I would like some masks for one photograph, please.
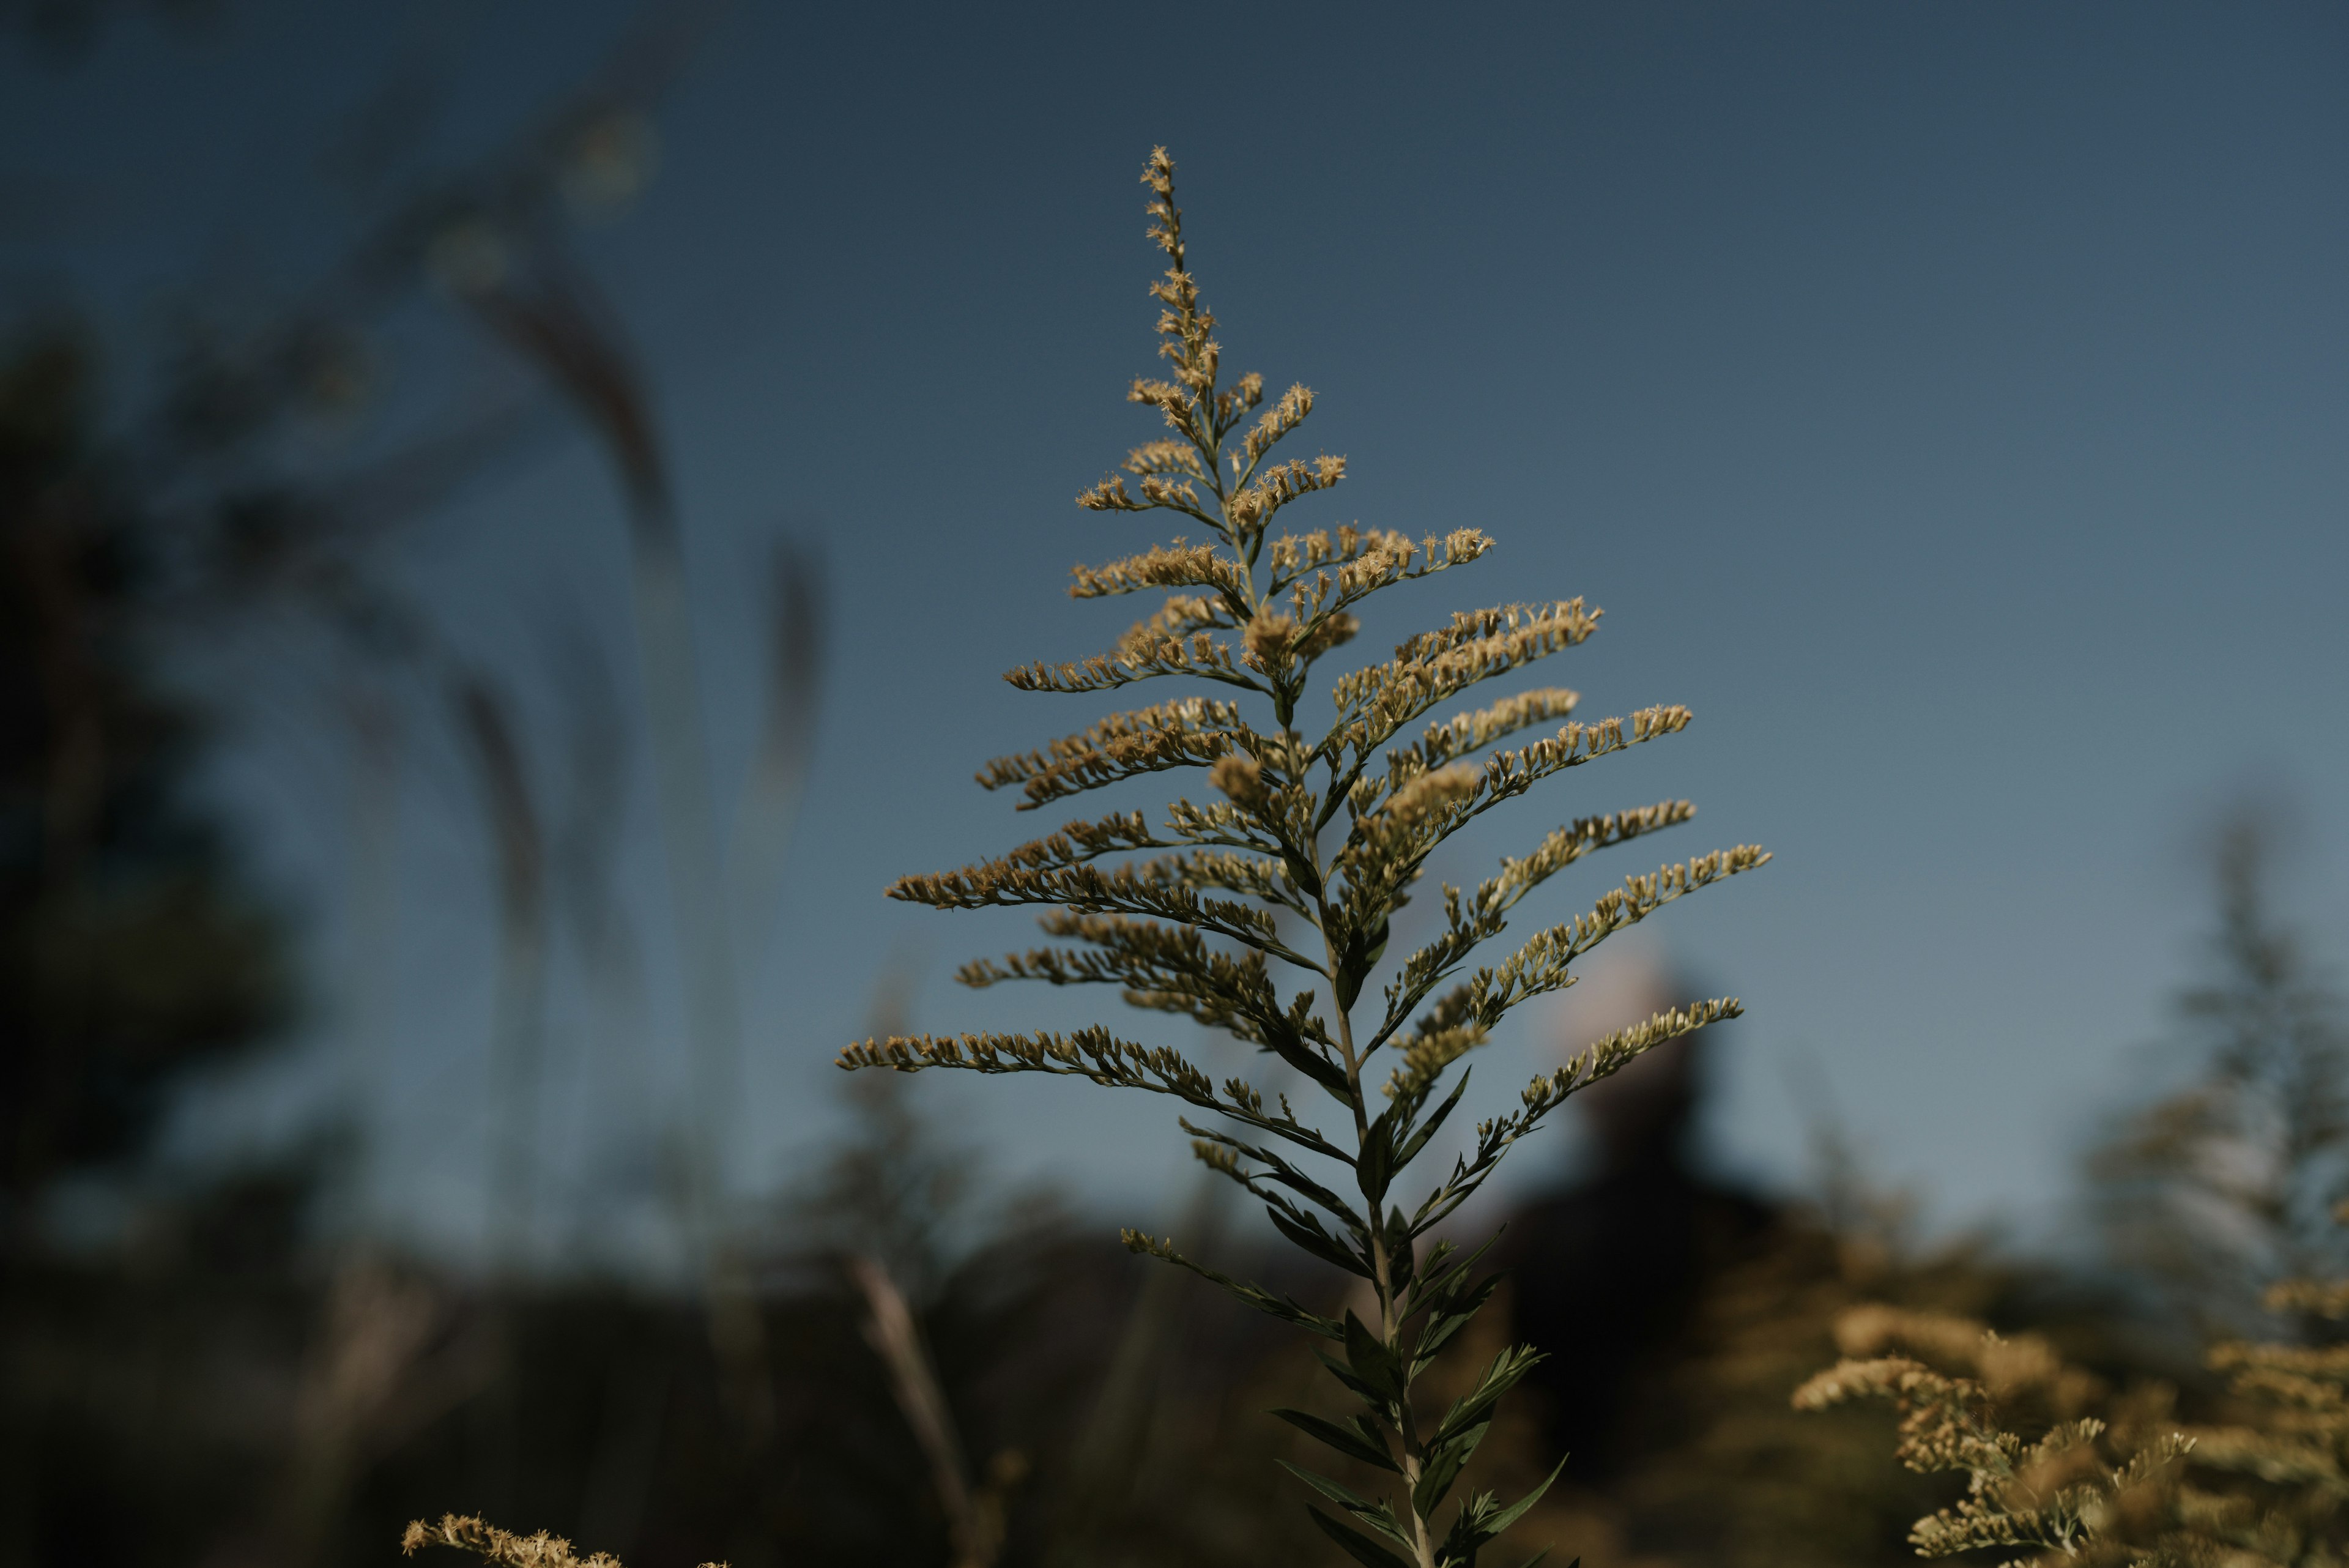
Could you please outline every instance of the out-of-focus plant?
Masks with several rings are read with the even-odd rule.
[[[1343,479],[1343,457],[1273,462],[1273,450],[1311,413],[1314,394],[1297,385],[1268,408],[1256,373],[1225,383],[1214,324],[1189,271],[1171,160],[1158,150],[1145,167],[1154,235],[1171,265],[1153,288],[1171,379],[1137,379],[1128,399],[1161,413],[1172,437],[1144,443],[1078,504],[1101,513],[1173,512],[1207,532],[1073,575],[1080,599],[1165,589],[1165,603],[1102,657],[1011,670],[1019,690],[1083,693],[1185,675],[1226,689],[1232,698],[1185,697],[1102,720],[1079,734],[988,764],[980,784],[1021,789],[1024,810],[1156,771],[1199,767],[1220,799],[1174,802],[1160,827],[1137,812],[1080,822],[963,871],[901,879],[891,896],[943,908],[1046,905],[1046,933],[1078,943],[966,966],[964,982],[1112,983],[1140,1009],[1183,1014],[1278,1056],[1340,1107],[1334,1131],[1236,1075],[1217,1081],[1172,1048],[1125,1042],[1108,1032],[893,1036],[850,1046],[843,1066],[1046,1073],[1170,1096],[1218,1120],[1189,1130],[1201,1160],[1263,1201],[1281,1235],[1357,1281],[1363,1309],[1332,1316],[1184,1257],[1171,1241],[1127,1232],[1129,1247],[1196,1271],[1250,1304],[1325,1340],[1324,1363],[1358,1406],[1343,1421],[1288,1409],[1281,1417],[1342,1457],[1394,1478],[1382,1496],[1297,1468],[1334,1511],[1312,1516],[1347,1552],[1373,1568],[1470,1563],[1548,1484],[1509,1504],[1481,1491],[1438,1518],[1504,1397],[1537,1358],[1527,1346],[1505,1347],[1445,1410],[1423,1409],[1413,1386],[1498,1283],[1433,1231],[1486,1180],[1509,1148],[1572,1096],[1659,1044],[1739,1012],[1730,998],[1670,1011],[1613,1033],[1525,1089],[1516,1107],[1477,1125],[1465,1153],[1409,1209],[1392,1192],[1460,1106],[1468,1075],[1446,1078],[1515,1005],[1571,984],[1570,966],[1601,940],[1685,893],[1764,863],[1766,853],[1744,845],[1630,878],[1581,916],[1539,932],[1498,964],[1466,970],[1526,896],[1588,853],[1686,821],[1693,808],[1674,800],[1571,822],[1474,888],[1443,888],[1443,929],[1425,947],[1391,966],[1378,1002],[1361,1005],[1400,912],[1435,848],[1477,816],[1553,774],[1686,727],[1687,709],[1659,706],[1590,725],[1572,721],[1528,745],[1469,761],[1505,737],[1569,718],[1577,694],[1543,687],[1422,726],[1426,715],[1475,686],[1582,642],[1599,618],[1578,598],[1463,613],[1331,685],[1335,721],[1316,739],[1299,727],[1314,664],[1355,636],[1357,607],[1379,591],[1475,561],[1492,546],[1474,527],[1423,540],[1358,527],[1273,534],[1277,514]],[[1274,965],[1307,982],[1284,998]],[[1105,857],[1162,852],[1104,870]]]
[[[2349,1553],[2349,1520],[2342,1506],[2349,1498],[2349,1345],[2223,1341],[2209,1353],[2210,1367],[2227,1375],[2239,1407],[2235,1421],[2196,1428],[2191,1460],[2198,1469],[2218,1473],[2227,1485],[2183,1491],[2178,1503],[2182,1523],[2199,1536],[2220,1543],[2242,1561],[2292,1564],[2337,1563]],[[2281,1282],[2268,1292],[2265,1303],[2272,1312],[2312,1315],[2334,1324],[2349,1315],[2349,1280]],[[2335,1213],[2349,1220],[2349,1205]]]
[[[1970,1319],[1867,1304],[1843,1314],[1836,1334],[1846,1359],[1796,1391],[1796,1407],[1815,1410],[1868,1397],[1889,1398],[1902,1415],[1898,1455],[1913,1470],[1964,1473],[1966,1497],[1915,1523],[1909,1539],[1924,1556],[1999,1547],[2021,1562],[2247,1568],[2339,1563],[2349,1545],[2349,1351],[2338,1324],[2349,1313],[2349,1283],[2321,1265],[2341,1257],[2343,1152],[2349,1145],[2349,1038],[2337,1001],[2271,907],[2275,817],[2244,806],[2226,819],[2213,844],[2219,906],[2213,976],[2180,998],[2182,1020],[2209,1042],[2202,1079],[2135,1115],[2092,1161],[2106,1220],[2126,1260],[2170,1288],[2208,1330],[2256,1324],[2251,1332],[2213,1334],[2206,1364],[2227,1381],[2207,1419],[2178,1420],[2167,1385],[2140,1381],[2115,1397],[2033,1334],[2003,1339]]]
[[[1915,1522],[1909,1538],[1921,1556],[1943,1556],[1979,1548],[1999,1548],[2012,1563],[2127,1564],[2134,1568],[2307,1568],[2341,1562],[2349,1546],[2349,1346],[2224,1340],[2210,1349],[2209,1366],[2227,1375],[2233,1405],[2226,1422],[2189,1426],[2173,1420],[2171,1390],[2145,1383],[2115,1397],[2033,1334],[2003,1339],[1975,1321],[1869,1305],[1846,1314],[1836,1331],[1847,1359],[1808,1381],[1794,1397],[1797,1408],[1819,1409],[1869,1396],[1891,1400],[1901,1416],[1897,1455],[1912,1470],[1963,1473],[1967,1495]],[[2271,1311],[2349,1318],[2349,1281],[2283,1281],[2267,1293]]]
[[[1960,1471],[1968,1480],[1964,1498],[1916,1521],[1908,1537],[1920,1556],[1943,1556],[1978,1548],[2002,1548],[2016,1561],[2135,1562],[2140,1560],[2144,1522],[2166,1513],[2176,1485],[2175,1461],[2192,1446],[2189,1438],[2163,1425],[2164,1400],[2111,1421],[2087,1412],[2104,1403],[2105,1389],[2095,1378],[2064,1363],[2047,1341],[2033,1334],[2003,1338],[1979,1323],[1946,1314],[1867,1304],[1844,1314],[1835,1331],[1845,1359],[1805,1383],[1793,1397],[1797,1409],[1823,1409],[1862,1397],[1888,1397],[1901,1416],[1896,1455],[1913,1471]]]
[[[121,454],[105,442],[95,359],[85,338],[67,329],[30,332],[0,350],[0,1257],[36,1246],[38,1201],[63,1175],[121,1164],[145,1148],[173,1084],[192,1070],[254,1046],[284,1015],[290,992],[278,928],[246,888],[222,826],[192,789],[203,732],[196,708],[159,676],[153,632],[157,516]]]
[[[2349,1189],[2349,1012],[2275,909],[2273,884],[2284,845],[2277,814],[2248,802],[2230,812],[2210,841],[2219,919],[2209,940],[2209,971],[2178,1000],[2178,1024],[2202,1059],[2196,1081],[2127,1116],[2095,1152],[2090,1163],[2102,1222],[2119,1262],[2153,1283],[2205,1334],[2261,1332],[2262,1293],[2277,1280],[2335,1272],[2349,1260],[2328,1210]]]

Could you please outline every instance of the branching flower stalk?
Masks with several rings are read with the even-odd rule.
[[[1461,1105],[1469,1055],[1514,1006],[1573,984],[1572,966],[1605,938],[1685,894],[1764,863],[1765,852],[1743,844],[1628,878],[1583,914],[1537,932],[1500,961],[1468,967],[1528,895],[1587,855],[1686,822],[1690,804],[1670,800],[1569,822],[1473,888],[1442,887],[1442,927],[1425,947],[1388,964],[1392,927],[1436,847],[1481,815],[1552,776],[1685,728],[1690,712],[1671,705],[1584,724],[1574,691],[1546,686],[1431,720],[1472,688],[1581,643],[1600,618],[1578,598],[1464,612],[1331,683],[1335,714],[1316,739],[1299,726],[1314,666],[1352,639],[1371,595],[1475,561],[1492,546],[1475,527],[1422,539],[1357,527],[1274,533],[1285,509],[1345,478],[1344,457],[1275,460],[1275,451],[1313,411],[1314,394],[1299,384],[1268,403],[1257,373],[1226,382],[1214,324],[1189,268],[1171,160],[1158,149],[1146,165],[1153,236],[1170,264],[1153,287],[1167,377],[1136,379],[1128,400],[1158,410],[1169,434],[1139,446],[1078,504],[1102,514],[1172,513],[1201,532],[1073,576],[1079,599],[1164,591],[1163,604],[1103,656],[1009,671],[1020,690],[1076,693],[1185,675],[1221,689],[1128,711],[980,772],[983,787],[1019,790],[1023,811],[1160,770],[1203,769],[1214,797],[1175,800],[1158,826],[1138,812],[1079,821],[963,871],[902,878],[890,896],[944,909],[1040,905],[1044,930],[1065,944],[967,965],[964,983],[1115,984],[1136,1008],[1186,1015],[1278,1056],[1342,1110],[1335,1131],[1236,1075],[1218,1081],[1174,1049],[1123,1040],[1107,1030],[874,1038],[847,1048],[842,1066],[1050,1073],[1169,1096],[1216,1119],[1182,1123],[1200,1159],[1262,1201],[1285,1239],[1368,1287],[1375,1312],[1331,1316],[1185,1257],[1170,1241],[1126,1231],[1128,1246],[1201,1273],[1248,1303],[1329,1342],[1321,1359],[1361,1408],[1342,1422],[1292,1409],[1277,1414],[1347,1459],[1392,1476],[1392,1495],[1365,1496],[1330,1476],[1295,1472],[1337,1511],[1313,1511],[1322,1529],[1368,1568],[1464,1568],[1547,1487],[1507,1505],[1479,1492],[1438,1518],[1505,1395],[1539,1357],[1529,1346],[1506,1348],[1450,1409],[1422,1409],[1413,1385],[1495,1288],[1480,1258],[1431,1234],[1487,1179],[1509,1148],[1575,1094],[1659,1044],[1739,1012],[1734,998],[1671,1010],[1609,1035],[1525,1088],[1516,1107],[1482,1122],[1450,1169],[1408,1210],[1390,1194]]]

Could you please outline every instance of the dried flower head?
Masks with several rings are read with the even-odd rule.
[[[432,1524],[412,1520],[402,1536],[401,1550],[409,1556],[425,1546],[446,1546],[470,1552],[484,1562],[503,1568],[623,1568],[618,1559],[601,1552],[584,1558],[574,1555],[571,1542],[542,1532],[529,1536],[516,1535],[475,1517],[451,1514]],[[700,1568],[727,1568],[724,1563],[703,1563]]]

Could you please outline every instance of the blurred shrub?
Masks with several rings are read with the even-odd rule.
[[[48,330],[16,345],[0,363],[0,1190],[10,1248],[30,1246],[36,1200],[63,1173],[134,1155],[154,1126],[167,1090],[191,1069],[256,1044],[283,1014],[287,991],[278,933],[238,877],[217,826],[191,793],[200,732],[188,701],[160,680],[145,566],[152,541],[131,479],[98,439],[94,371],[86,344],[69,330]]]

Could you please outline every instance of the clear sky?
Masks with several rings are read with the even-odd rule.
[[[1500,547],[1470,573],[1386,597],[1366,649],[1467,604],[1583,595],[1608,612],[1599,638],[1545,669],[1601,714],[1679,701],[1698,715],[1689,732],[1498,814],[1439,870],[1466,880],[1564,818],[1679,794],[1702,808],[1673,855],[1750,839],[1776,851],[1771,867],[1670,910],[1654,948],[1748,1004],[1716,1052],[1715,1158],[1763,1180],[1800,1179],[1806,1121],[1825,1092],[1881,1173],[1930,1195],[1943,1219],[2045,1220],[2097,1115],[2137,1090],[2205,912],[2194,846],[2216,804],[2246,786],[2296,794],[2311,826],[2289,898],[2328,952],[2349,953],[2349,13],[2335,5],[733,7],[661,113],[661,173],[638,208],[585,245],[650,368],[680,472],[715,745],[729,790],[746,760],[758,698],[755,566],[778,527],[823,544],[836,596],[821,747],[777,932],[753,962],[746,1187],[803,1158],[835,1117],[830,1054],[861,1027],[885,964],[912,965],[921,1028],[1069,1024],[1112,999],[956,991],[953,964],[1026,940],[1017,916],[944,916],[882,900],[885,881],[1006,847],[1039,826],[968,782],[979,761],[1079,728],[1106,704],[1013,693],[999,670],[1106,647],[1125,612],[1064,597],[1066,569],[1151,543],[1154,524],[1079,513],[1069,499],[1152,430],[1121,389],[1153,362],[1140,161],[1165,142],[1227,364],[1318,391],[1305,444],[1348,455],[1349,482],[1299,521],[1491,533]],[[330,248],[337,213],[315,171],[323,133],[412,48],[449,68],[451,144],[490,135],[595,59],[629,13],[549,4],[374,10],[232,4],[218,35],[192,45],[129,25],[75,70],[0,64],[0,175],[96,192],[74,218],[0,240],[7,273],[133,316],[193,276],[289,276]],[[379,1202],[431,1229],[461,1233],[478,1165],[491,973],[488,879],[455,763],[420,746],[403,860],[397,1051],[372,1066]],[[588,443],[545,441],[381,561],[553,715],[541,624],[554,605],[602,625],[626,669],[624,551],[616,498]],[[556,1011],[558,1174],[612,1160],[677,1096],[678,1027],[647,790],[638,784],[625,881],[652,978],[644,1042],[597,1046],[576,976]],[[323,1039],[350,962],[340,898],[344,796],[336,748],[284,711],[238,729],[224,781],[311,929]],[[1082,1173],[1089,1199],[1146,1209],[1184,1153],[1163,1107],[1013,1080],[920,1085],[1010,1168]],[[284,1071],[206,1101],[220,1127],[263,1128],[303,1102]],[[1491,1048],[1495,1103],[1552,1046],[1545,1025]],[[1563,919],[1642,857],[1596,867],[1534,914]],[[551,719],[539,751],[550,795],[564,788]]]

